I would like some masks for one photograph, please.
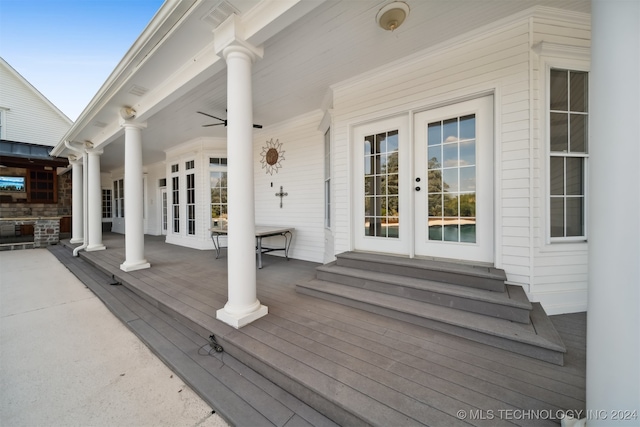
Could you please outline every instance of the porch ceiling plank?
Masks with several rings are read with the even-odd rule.
[[[317,264],[271,256],[264,256],[265,267],[257,272],[258,299],[269,308],[269,315],[239,330],[233,328],[215,319],[215,311],[226,301],[227,263],[226,257],[216,260],[210,252],[164,244],[163,237],[145,236],[146,255],[152,265],[150,269],[124,273],[118,268],[124,256],[123,236],[106,233],[104,239],[107,251],[81,253],[81,262],[90,261],[109,275],[113,274],[128,284],[130,299],[142,298],[141,304],[150,306],[135,317],[136,303],[127,302],[130,312],[122,311],[124,318],[146,322],[178,348],[191,342],[204,344],[209,334],[214,333],[225,349],[224,359],[199,360],[195,349],[183,352],[205,369],[217,369],[220,360],[233,360],[233,366],[224,366],[223,376],[243,373],[247,395],[243,398],[274,424],[281,422],[283,414],[293,413],[315,426],[328,422],[309,422],[313,410],[306,405],[311,402],[341,424],[356,424],[364,421],[344,410],[352,404],[366,413],[367,422],[391,425],[408,422],[458,424],[456,409],[583,410],[585,405],[584,317],[572,315],[552,317],[569,350],[563,367],[554,365],[365,311],[296,293],[296,283],[313,280]],[[273,386],[278,393],[272,412],[267,408],[268,400],[253,396],[254,392],[270,390]],[[79,274],[89,278],[91,265],[86,262]],[[310,392],[313,388],[323,391],[331,399]],[[528,425],[542,425],[540,420],[531,420]],[[109,292],[124,288],[105,286]],[[488,420],[473,420],[480,426]],[[230,354],[243,356],[234,360]]]

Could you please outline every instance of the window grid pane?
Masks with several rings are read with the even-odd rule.
[[[550,148],[549,171],[549,228],[551,237],[580,237],[585,235],[585,170],[588,148],[588,73],[565,70],[551,70],[550,76],[549,113],[549,140]]]

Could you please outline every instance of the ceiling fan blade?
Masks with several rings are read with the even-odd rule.
[[[220,121],[225,122],[226,120],[220,118],[203,112],[199,111],[197,111],[197,113],[213,118]]]
[[[216,126],[223,125],[226,123],[218,123],[214,124],[207,124],[201,126],[203,127],[207,127]]]
[[[261,129],[264,127],[261,125],[257,124],[253,124],[253,128]]]

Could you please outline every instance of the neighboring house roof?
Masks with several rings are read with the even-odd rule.
[[[27,165],[46,165],[50,166],[63,167],[68,165],[67,159],[58,157],[51,156],[50,152],[53,147],[6,140],[0,140],[0,165],[17,167]]]
[[[72,125],[72,121],[18,72],[0,56],[0,106],[5,112],[3,127],[5,127],[2,137],[9,140],[50,146],[54,146]]]

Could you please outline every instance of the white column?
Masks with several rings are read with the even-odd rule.
[[[142,134],[142,130],[147,124],[136,123],[129,121],[122,121],[122,125],[125,130],[125,160],[124,183],[125,229],[125,262],[119,266],[124,271],[132,271],[151,267],[144,256],[144,224],[143,211],[144,207],[143,192]]]
[[[87,149],[88,159],[86,172],[88,177],[87,211],[88,231],[88,245],[85,251],[96,251],[106,249],[102,241],[102,194],[100,170],[100,157],[103,153],[103,150]]]
[[[228,205],[228,300],[223,309],[217,310],[217,318],[235,328],[239,328],[267,314],[268,308],[262,305],[257,298],[256,279],[254,188],[253,173],[253,129],[251,72],[253,60],[257,58],[256,50],[243,41],[238,39],[239,23],[233,19],[225,23],[232,27],[235,36],[221,51],[227,63],[227,111]]]
[[[640,166],[640,2],[636,0],[623,1],[593,0],[592,5],[592,50],[590,82],[590,132],[588,237],[589,241],[589,274],[587,324],[587,356],[586,401],[588,426],[615,425],[638,426],[640,422]],[[623,418],[627,413],[629,420],[614,419]]]
[[[69,243],[84,243],[84,238],[83,204],[83,167],[82,158],[78,158],[69,156],[69,161],[72,166],[72,237]]]

